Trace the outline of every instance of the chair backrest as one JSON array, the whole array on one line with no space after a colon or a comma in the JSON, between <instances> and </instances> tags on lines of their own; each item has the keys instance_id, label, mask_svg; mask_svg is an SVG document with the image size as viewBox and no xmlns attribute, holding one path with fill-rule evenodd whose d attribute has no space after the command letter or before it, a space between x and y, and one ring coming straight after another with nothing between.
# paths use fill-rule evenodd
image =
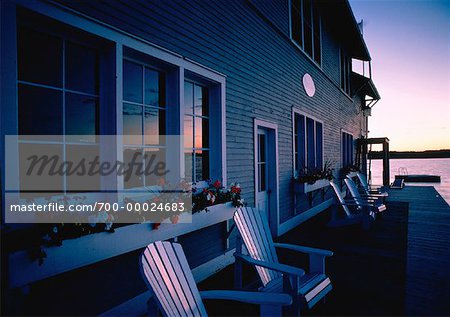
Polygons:
<instances>
[{"instance_id":1,"label":"chair backrest","mask_svg":"<svg viewBox=\"0 0 450 317\"><path fill-rule=\"evenodd\" d=\"M340 189L337 186L333 181L330 181L330 185L333 189L335 193L337 200L338 200L347 216L351 216L351 213L347 205L345 205L345 201L343 197L342 196Z\"/></svg>"},{"instance_id":2,"label":"chair backrest","mask_svg":"<svg viewBox=\"0 0 450 317\"><path fill-rule=\"evenodd\" d=\"M369 188L366 176L361 173L362 172L357 172L357 176L363 188L367 195L369 195Z\"/></svg>"},{"instance_id":3,"label":"chair backrest","mask_svg":"<svg viewBox=\"0 0 450 317\"><path fill-rule=\"evenodd\" d=\"M357 186L352 179L347 177L344 180L350 192L350 193L354 200L357 205L360 206L364 204L364 201L361 196L358 190Z\"/></svg>"},{"instance_id":4,"label":"chair backrest","mask_svg":"<svg viewBox=\"0 0 450 317\"><path fill-rule=\"evenodd\" d=\"M255 208L245 207L241 207L234 213L234 220L244 243L251 257L258 260L270 262L278 262L278 259L269 227L268 222L264 213ZM261 280L264 286L274 279L282 276L278 272L257 266L256 269Z\"/></svg>"},{"instance_id":5,"label":"chair backrest","mask_svg":"<svg viewBox=\"0 0 450 317\"><path fill-rule=\"evenodd\" d=\"M196 284L182 248L180 244L158 241L147 246L144 251L141 258L141 266L142 272L158 303L159 307L165 316L208 316L202 301Z\"/></svg>"}]
</instances>

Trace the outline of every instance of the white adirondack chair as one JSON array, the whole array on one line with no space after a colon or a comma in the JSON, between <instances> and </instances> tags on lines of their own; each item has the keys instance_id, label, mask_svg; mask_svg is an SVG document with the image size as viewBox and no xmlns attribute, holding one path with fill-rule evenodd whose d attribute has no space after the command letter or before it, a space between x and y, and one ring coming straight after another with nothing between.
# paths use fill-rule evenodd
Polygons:
<instances>
[{"instance_id":1,"label":"white adirondack chair","mask_svg":"<svg viewBox=\"0 0 450 317\"><path fill-rule=\"evenodd\" d=\"M379 195L383 197L387 197L388 195L388 193L380 187L372 188L369 185L366 176L360 172L357 172L356 174L361 185L366 195Z\"/></svg>"},{"instance_id":2,"label":"white adirondack chair","mask_svg":"<svg viewBox=\"0 0 450 317\"><path fill-rule=\"evenodd\" d=\"M339 227L348 225L359 224L366 230L369 229L371 224L375 218L375 213L372 209L372 205L366 204L358 204L353 200L345 200L336 184L332 181L330 181L330 186L334 191L336 198L337 204L334 205L332 209L332 218L328 224L328 226L333 227ZM338 204L344 212L344 216L342 217L338 215Z\"/></svg>"},{"instance_id":3,"label":"white adirondack chair","mask_svg":"<svg viewBox=\"0 0 450 317\"><path fill-rule=\"evenodd\" d=\"M357 205L361 208L366 206L372 209L376 214L384 211L388 208L384 205L382 201L383 197L381 196L362 196L359 192L357 186L351 178L345 178L344 181L347 186L352 197Z\"/></svg>"},{"instance_id":4,"label":"white adirondack chair","mask_svg":"<svg viewBox=\"0 0 450 317\"><path fill-rule=\"evenodd\" d=\"M141 258L141 270L144 278L151 291L159 309L165 316L207 316L206 310L202 300L207 299L233 300L260 305L260 314L263 316L278 316L282 314L282 305L291 305L292 299L288 294L264 294L256 292L230 291L207 291L199 292L182 248L180 244L158 241L148 245L145 249ZM148 313L157 315L157 308Z\"/></svg>"},{"instance_id":5,"label":"white adirondack chair","mask_svg":"<svg viewBox=\"0 0 450 317\"><path fill-rule=\"evenodd\" d=\"M259 290L267 293L282 292L287 292L293 297L293 304L291 307L292 313L299 314L300 308L311 308L329 292L331 291L332 287L331 281L325 273L325 257L334 255L331 251L312 248L288 244L274 243L269 228L266 217L255 208L241 207L235 212L234 217L235 222L240 234L236 249L235 277L236 287L242 288L242 263L245 262L255 266L262 284ZM302 269L279 263L275 248L282 248L298 252L309 254L309 273L305 273ZM249 255L242 254L242 245L239 240L242 239Z\"/></svg>"}]
</instances>

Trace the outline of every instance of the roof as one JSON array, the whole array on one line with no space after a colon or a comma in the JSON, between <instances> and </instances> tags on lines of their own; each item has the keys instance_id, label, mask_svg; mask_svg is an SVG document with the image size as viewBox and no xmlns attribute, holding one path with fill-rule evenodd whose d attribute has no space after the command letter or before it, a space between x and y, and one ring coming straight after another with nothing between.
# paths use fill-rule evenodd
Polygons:
<instances>
[{"instance_id":1,"label":"roof","mask_svg":"<svg viewBox=\"0 0 450 317\"><path fill-rule=\"evenodd\" d=\"M351 92L354 94L361 93L365 95L369 96L376 100L382 99L378 92L372 80L372 79L366 77L352 71L351 76L351 86L353 91Z\"/></svg>"},{"instance_id":2,"label":"roof","mask_svg":"<svg viewBox=\"0 0 450 317\"><path fill-rule=\"evenodd\" d=\"M323 15L331 31L337 35L344 47L348 55L353 58L365 61L370 61L371 57L359 28L359 27L349 3L347 0L319 0Z\"/></svg>"}]
</instances>

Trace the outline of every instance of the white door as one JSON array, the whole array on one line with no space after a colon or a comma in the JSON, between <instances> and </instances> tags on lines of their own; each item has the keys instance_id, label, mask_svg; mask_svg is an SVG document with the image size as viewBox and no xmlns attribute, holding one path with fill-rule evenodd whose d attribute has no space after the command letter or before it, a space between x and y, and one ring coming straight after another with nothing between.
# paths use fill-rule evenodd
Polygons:
<instances>
[{"instance_id":1,"label":"white door","mask_svg":"<svg viewBox=\"0 0 450 317\"><path fill-rule=\"evenodd\" d=\"M257 165L256 163L257 171L257 191L256 196L257 207L259 211L264 213L269 218L269 197L270 191L269 186L268 145L268 134L267 130L258 128L257 134L256 151Z\"/></svg>"}]
</instances>

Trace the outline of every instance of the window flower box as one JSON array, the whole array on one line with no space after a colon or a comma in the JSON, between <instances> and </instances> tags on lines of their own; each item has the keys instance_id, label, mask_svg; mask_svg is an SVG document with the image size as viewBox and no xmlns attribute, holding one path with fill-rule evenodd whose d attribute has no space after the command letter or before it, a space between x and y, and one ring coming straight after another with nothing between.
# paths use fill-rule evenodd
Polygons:
<instances>
[{"instance_id":1,"label":"window flower box","mask_svg":"<svg viewBox=\"0 0 450 317\"><path fill-rule=\"evenodd\" d=\"M177 224L173 224L169 219L163 221L157 230L151 228L152 223L141 223L117 228L114 234L103 232L82 236L76 239L64 240L61 246L43 247L48 256L40 266L37 261L33 261L26 250L14 252L9 255L10 281L10 287L19 287L62 273L69 271L138 249L142 248L154 241L170 239L182 235L232 219L235 209L230 202L223 204L218 204L191 215L187 213L180 214Z\"/></svg>"}]
</instances>

